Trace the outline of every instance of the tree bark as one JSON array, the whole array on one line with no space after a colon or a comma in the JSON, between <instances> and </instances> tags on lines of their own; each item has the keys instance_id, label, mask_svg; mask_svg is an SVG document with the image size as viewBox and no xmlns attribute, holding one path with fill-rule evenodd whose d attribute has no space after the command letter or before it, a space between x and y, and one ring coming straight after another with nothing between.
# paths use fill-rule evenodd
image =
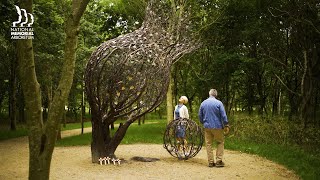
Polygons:
<instances>
[{"instance_id":1,"label":"tree bark","mask_svg":"<svg viewBox=\"0 0 320 180\"><path fill-rule=\"evenodd\" d=\"M302 101L301 105L300 118L305 127L309 124L312 118L312 102L313 88L312 75L310 71L309 61L308 58L306 50L304 52L303 50L304 60L304 69L302 78L301 83L301 93Z\"/></svg>"},{"instance_id":2,"label":"tree bark","mask_svg":"<svg viewBox=\"0 0 320 180\"><path fill-rule=\"evenodd\" d=\"M91 119L92 127L92 133L91 152L92 162L95 163L97 163L99 158L102 157L106 157L110 155L106 153L107 144L111 141L110 129L109 125L106 125L102 123L102 117L100 113L94 108L92 108L92 115Z\"/></svg>"},{"instance_id":3,"label":"tree bark","mask_svg":"<svg viewBox=\"0 0 320 180\"><path fill-rule=\"evenodd\" d=\"M16 130L16 112L17 108L16 103L17 105L16 101L17 97L16 99L17 81L16 75L17 61L15 56L11 62L10 66L10 81L9 100L9 109L10 125L10 129L12 130Z\"/></svg>"},{"instance_id":4,"label":"tree bark","mask_svg":"<svg viewBox=\"0 0 320 180\"><path fill-rule=\"evenodd\" d=\"M170 80L168 88L166 100L167 104L167 123L169 124L173 119L173 114L174 108L173 110L173 105L172 98L173 100L172 93L173 93L172 90L172 79L171 75L169 76Z\"/></svg>"},{"instance_id":5,"label":"tree bark","mask_svg":"<svg viewBox=\"0 0 320 180\"><path fill-rule=\"evenodd\" d=\"M106 119L103 123L102 120L102 116L99 111L98 111L94 108L92 108L92 133L91 152L92 162L94 163L98 163L99 158L104 157L116 158L115 152L118 146L121 142L125 135L128 128L134 120L129 118L124 124L121 122L117 130L111 138L110 126L111 125L106 122L112 122L112 120L108 119Z\"/></svg>"},{"instance_id":6,"label":"tree bark","mask_svg":"<svg viewBox=\"0 0 320 180\"><path fill-rule=\"evenodd\" d=\"M69 16L66 23L65 61L62 72L60 81L51 105L47 123L44 126L42 116L42 107L40 86L37 80L35 69L34 57L32 39L24 40L18 40L17 43L18 48L19 72L20 78L25 99L26 107L27 123L29 131L29 179L49 179L50 167L53 151L57 135L57 130L60 124L60 121L62 114L61 110L65 103L69 93L73 79L75 60L75 56L77 44L77 38L79 29L80 19L84 12L89 0L85 0L81 1L73 0L72 5L72 12ZM21 0L20 7L24 9L29 13L32 13L32 8L33 0Z\"/></svg>"},{"instance_id":7,"label":"tree bark","mask_svg":"<svg viewBox=\"0 0 320 180\"><path fill-rule=\"evenodd\" d=\"M225 100L224 105L225 103L225 109L227 114L230 114L230 110L229 110L231 105L230 98L231 100L230 96L230 92L229 85L230 87L229 81L230 83L229 72L228 75L226 78L225 85L224 83L225 89Z\"/></svg>"},{"instance_id":8,"label":"tree bark","mask_svg":"<svg viewBox=\"0 0 320 180\"><path fill-rule=\"evenodd\" d=\"M84 94L85 89L84 91L84 82L82 82L81 85L82 92L81 95L82 93L81 100L80 114L81 124L81 134L85 133L84 132L84 117L85 113L84 98L85 95Z\"/></svg>"},{"instance_id":9,"label":"tree bark","mask_svg":"<svg viewBox=\"0 0 320 180\"><path fill-rule=\"evenodd\" d=\"M26 115L27 124L29 131L29 179L49 179L49 166L51 159L46 160L45 157L47 153L44 150L44 146L45 136L42 136L43 132L43 124L41 106L41 97L40 86L38 82L36 77L34 60L33 47L32 40L28 39L29 40L18 40L17 43L18 54L19 72L22 87L25 99ZM32 13L32 0L22 0L20 6L20 7L26 9L27 13Z\"/></svg>"},{"instance_id":10,"label":"tree bark","mask_svg":"<svg viewBox=\"0 0 320 180\"><path fill-rule=\"evenodd\" d=\"M24 98L21 85L19 82L17 90L17 98L18 112L18 116L17 114L18 120L19 122L26 123L25 114L25 105Z\"/></svg>"},{"instance_id":11,"label":"tree bark","mask_svg":"<svg viewBox=\"0 0 320 180\"><path fill-rule=\"evenodd\" d=\"M107 149L107 155L108 153L111 157L115 157L114 151L115 153L116 149L121 142L125 135L127 130L133 121L133 120L128 119L123 125L121 122L118 128L113 137L109 143Z\"/></svg>"},{"instance_id":12,"label":"tree bark","mask_svg":"<svg viewBox=\"0 0 320 180\"><path fill-rule=\"evenodd\" d=\"M65 31L66 35L64 53L65 51L64 59L65 61L62 70L61 76L58 87L55 91L54 96L52 102L50 106L50 111L48 115L48 121L45 128L45 133L47 137L47 151L50 152L50 160L52 155L57 135L57 131L59 128L63 114L63 110L65 105L72 85L73 79L76 56L76 50L77 46L78 36L80 25L80 19L85 11L86 7L90 0L77 1L79 0L72 0L72 12L68 16L66 20L66 27Z\"/></svg>"}]
</instances>

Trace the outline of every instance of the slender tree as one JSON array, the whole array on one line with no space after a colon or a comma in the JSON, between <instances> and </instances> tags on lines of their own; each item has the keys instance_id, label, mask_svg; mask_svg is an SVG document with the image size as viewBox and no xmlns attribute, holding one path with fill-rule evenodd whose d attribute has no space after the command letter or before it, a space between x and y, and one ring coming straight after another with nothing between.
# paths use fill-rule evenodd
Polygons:
<instances>
[{"instance_id":1,"label":"slender tree","mask_svg":"<svg viewBox=\"0 0 320 180\"><path fill-rule=\"evenodd\" d=\"M167 107L166 105L167 115L167 123L170 123L173 119L173 89L172 85L173 81L172 75L169 75L169 80L170 78L168 88L166 96L166 101Z\"/></svg>"},{"instance_id":2,"label":"slender tree","mask_svg":"<svg viewBox=\"0 0 320 180\"><path fill-rule=\"evenodd\" d=\"M65 104L72 83L74 71L75 58L77 43L77 39L80 23L80 19L84 12L89 1L90 0L85 0L81 1L73 0L71 8L72 10L66 20L66 26L65 59L58 88L55 92L48 115L48 119L46 123L43 123L41 106L42 107L40 87L37 78L35 70L34 56L32 40L19 40L17 41L19 72L21 82L25 100L27 118L26 116L29 132L29 179L49 179L51 159L57 135L57 131L60 124L60 120L62 115L62 108ZM27 12L32 13L32 8L33 0L20 0L20 7L26 9Z\"/></svg>"}]
</instances>

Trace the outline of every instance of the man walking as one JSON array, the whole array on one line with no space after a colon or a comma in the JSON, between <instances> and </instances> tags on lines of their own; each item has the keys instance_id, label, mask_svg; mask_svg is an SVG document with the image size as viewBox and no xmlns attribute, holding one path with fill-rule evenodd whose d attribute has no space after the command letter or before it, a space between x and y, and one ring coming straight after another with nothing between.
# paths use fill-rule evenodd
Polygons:
<instances>
[{"instance_id":1,"label":"man walking","mask_svg":"<svg viewBox=\"0 0 320 180\"><path fill-rule=\"evenodd\" d=\"M226 134L229 132L229 128L227 116L222 102L216 99L217 95L217 90L212 88L209 92L209 98L202 102L199 111L199 118L204 127L206 145L209 167L224 167L223 157L224 153L224 130ZM216 163L215 163L213 154L212 143L213 141L217 142L216 159Z\"/></svg>"}]
</instances>

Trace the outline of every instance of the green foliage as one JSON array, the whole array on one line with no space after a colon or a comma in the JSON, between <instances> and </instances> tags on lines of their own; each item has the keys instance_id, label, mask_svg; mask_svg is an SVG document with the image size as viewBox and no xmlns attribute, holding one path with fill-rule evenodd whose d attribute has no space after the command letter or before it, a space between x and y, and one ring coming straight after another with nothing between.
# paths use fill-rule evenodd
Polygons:
<instances>
[{"instance_id":1,"label":"green foliage","mask_svg":"<svg viewBox=\"0 0 320 180\"><path fill-rule=\"evenodd\" d=\"M237 139L242 140L248 140L252 142L259 143L266 143L285 144L289 144L289 125L288 121L280 118L276 120L264 119L258 117L250 116L235 116L230 119L232 126L232 135L236 137Z\"/></svg>"},{"instance_id":2,"label":"green foliage","mask_svg":"<svg viewBox=\"0 0 320 180\"><path fill-rule=\"evenodd\" d=\"M176 96L180 94L187 94L194 99L204 100L210 88L216 88L219 93L219 98L225 105L228 112L237 109L241 109L251 113L255 111L262 115L288 114L290 120L299 114L308 127L319 126L319 119L317 115L319 111L319 82L315 80L319 78L319 57L318 53L319 41L319 31L315 26L320 23L319 4L315 1L300 1L296 3L281 1L234 1L230 0L224 1L203 1L199 0L200 8L193 6L194 10L198 12L200 19L195 25L200 29L201 39L204 46L195 53L176 63L176 67L181 73L176 76L175 82ZM309 73L308 68L311 74L306 73L305 79L302 78L304 71ZM307 54L304 60L304 53L305 49ZM307 86L301 89L301 84Z\"/></svg>"},{"instance_id":3,"label":"green foliage","mask_svg":"<svg viewBox=\"0 0 320 180\"><path fill-rule=\"evenodd\" d=\"M109 6L109 7L114 9L115 12L122 14L126 14L127 16L136 17L140 20L141 20L144 18L145 10L147 4L146 0L103 0L102 2L101 0L101 5L105 6Z\"/></svg>"},{"instance_id":4,"label":"green foliage","mask_svg":"<svg viewBox=\"0 0 320 180\"><path fill-rule=\"evenodd\" d=\"M260 143L286 145L290 145L299 146L311 151L316 152L320 152L320 132L314 127L304 128L300 122L292 121L287 120L289 119L278 117L270 117L262 118L258 116L253 116L237 115L230 118L230 122L232 125L231 132L230 136L239 140L246 141L254 143Z\"/></svg>"},{"instance_id":5,"label":"green foliage","mask_svg":"<svg viewBox=\"0 0 320 180\"><path fill-rule=\"evenodd\" d=\"M9 100L8 95L9 97L10 83L10 74L12 74L12 68L11 68L14 63L15 55L14 48L15 50L15 43L9 38L11 37L10 32L10 28L12 24L12 20L17 18L16 17L16 10L14 6L17 2L14 0L10 0L6 1L1 1L0 4L0 20L1 18L0 27L0 82L0 114L4 112L5 113L9 112L2 109L8 107Z\"/></svg>"},{"instance_id":6,"label":"green foliage","mask_svg":"<svg viewBox=\"0 0 320 180\"><path fill-rule=\"evenodd\" d=\"M146 6L146 2L143 0L124 0L126 1L120 0L119 1L113 0L104 0L99 2L93 1L89 7L89 12L96 15L88 21L94 20L99 27L100 28L96 28L96 31L100 32L104 40L114 38L122 34L128 33L136 29L141 26L142 20L144 17L144 10Z\"/></svg>"}]
</instances>

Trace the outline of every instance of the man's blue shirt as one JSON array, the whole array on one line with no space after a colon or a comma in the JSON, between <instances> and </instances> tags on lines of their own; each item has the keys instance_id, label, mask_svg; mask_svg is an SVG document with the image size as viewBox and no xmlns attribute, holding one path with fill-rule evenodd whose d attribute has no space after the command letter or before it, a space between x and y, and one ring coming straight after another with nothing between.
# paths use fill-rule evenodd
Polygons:
<instances>
[{"instance_id":1,"label":"man's blue shirt","mask_svg":"<svg viewBox=\"0 0 320 180\"><path fill-rule=\"evenodd\" d=\"M209 97L209 98L202 102L199 111L199 118L201 123L203 124L204 128L223 129L223 126L221 122L223 122L225 126L226 125L228 124L228 121L226 113L222 102L218 100L214 97Z\"/></svg>"}]
</instances>

